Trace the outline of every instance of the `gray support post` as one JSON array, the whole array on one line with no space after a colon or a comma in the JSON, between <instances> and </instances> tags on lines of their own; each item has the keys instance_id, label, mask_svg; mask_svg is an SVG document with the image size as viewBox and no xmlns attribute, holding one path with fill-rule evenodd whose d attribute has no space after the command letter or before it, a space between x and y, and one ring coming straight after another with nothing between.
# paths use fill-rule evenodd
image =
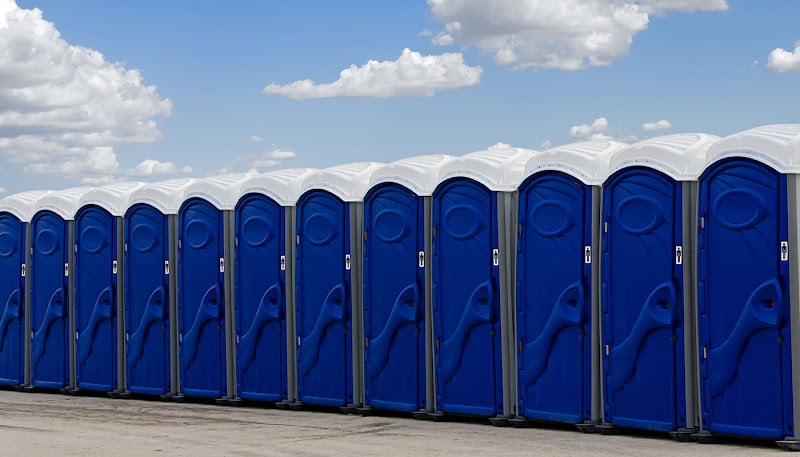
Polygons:
<instances>
[{"instance_id":1,"label":"gray support post","mask_svg":"<svg viewBox=\"0 0 800 457\"><path fill-rule=\"evenodd\" d=\"M24 360L24 379L23 386L31 386L31 346L32 324L30 316L31 314L31 290L32 284L31 280L32 232L32 224L29 222L25 222L25 270L26 274L25 278L24 301L24 352L23 356Z\"/></svg>"},{"instance_id":2,"label":"gray support post","mask_svg":"<svg viewBox=\"0 0 800 457\"><path fill-rule=\"evenodd\" d=\"M497 425L503 425L505 420L516 415L517 406L516 397L516 332L514 315L515 311L514 293L515 271L516 209L517 192L498 192L497 196L498 226L499 270L501 345L502 360L503 412L501 420L492 421Z\"/></svg>"},{"instance_id":3,"label":"gray support post","mask_svg":"<svg viewBox=\"0 0 800 457\"><path fill-rule=\"evenodd\" d=\"M425 365L426 377L426 412L436 412L435 393L434 347L432 284L433 286L432 271L433 271L432 264L433 259L432 244L432 232L433 220L432 197L426 196L423 203L424 215L424 247L425 257L427 260L424 269L424 292L425 332L425 355L426 361Z\"/></svg>"},{"instance_id":4,"label":"gray support post","mask_svg":"<svg viewBox=\"0 0 800 457\"><path fill-rule=\"evenodd\" d=\"M794 436L785 438L784 443L789 444L784 448L792 450L800 449L800 434L798 430L800 426L800 339L798 333L800 333L800 224L798 210L800 206L800 175L790 173L787 177L788 232L790 270L790 332L792 363L792 383Z\"/></svg>"},{"instance_id":5,"label":"gray support post","mask_svg":"<svg viewBox=\"0 0 800 457\"><path fill-rule=\"evenodd\" d=\"M363 313L363 280L362 276L363 254L363 233L364 227L363 210L364 206L363 202L349 202L350 226L351 284L350 288L352 309L351 320L352 355L353 395L353 407L363 407L365 394L364 383L364 336Z\"/></svg>"},{"instance_id":6,"label":"gray support post","mask_svg":"<svg viewBox=\"0 0 800 457\"><path fill-rule=\"evenodd\" d=\"M178 264L178 214L168 214L169 260L169 310L170 332L170 370L171 388L170 395L175 396L180 395L179 347L178 334L178 278L177 274Z\"/></svg>"},{"instance_id":7,"label":"gray support post","mask_svg":"<svg viewBox=\"0 0 800 457\"><path fill-rule=\"evenodd\" d=\"M126 375L126 371L125 319L124 286L124 221L123 217L115 217L116 223L117 244L116 261L117 265L116 286L116 317L117 339L117 381L116 392L127 392Z\"/></svg>"},{"instance_id":8,"label":"gray support post","mask_svg":"<svg viewBox=\"0 0 800 457\"><path fill-rule=\"evenodd\" d=\"M602 201L601 188L593 185L592 190L591 239L592 249L591 278L591 327L590 331L591 339L591 397L590 424L598 425L602 423L602 406L603 402L602 393L601 338L601 286L601 266L602 252L601 239L602 213Z\"/></svg>"},{"instance_id":9,"label":"gray support post","mask_svg":"<svg viewBox=\"0 0 800 457\"><path fill-rule=\"evenodd\" d=\"M296 210L295 206L285 207L285 257L286 261L285 280L286 319L287 359L287 403L293 403L297 401L297 354L296 331L296 294L295 275L296 253L296 223L295 216Z\"/></svg>"},{"instance_id":10,"label":"gray support post","mask_svg":"<svg viewBox=\"0 0 800 457\"><path fill-rule=\"evenodd\" d=\"M234 248L235 238L234 227L234 212L230 210L223 211L224 229L224 263L225 267L224 276L225 312L226 370L227 399L235 399L238 395L237 391L236 366L235 314L234 291L234 270L235 266L234 255Z\"/></svg>"},{"instance_id":11,"label":"gray support post","mask_svg":"<svg viewBox=\"0 0 800 457\"><path fill-rule=\"evenodd\" d=\"M698 191L697 182L683 182L683 225L682 229L683 283L684 315L684 347L685 369L686 419L686 429L682 431L692 433L699 429L699 419L700 415L698 398L699 384L699 362L697 352L697 333L698 325L696 275L697 231Z\"/></svg>"},{"instance_id":12,"label":"gray support post","mask_svg":"<svg viewBox=\"0 0 800 457\"><path fill-rule=\"evenodd\" d=\"M68 267L66 272L68 276L67 280L68 288L68 307L69 348L69 373L70 371L68 390L72 390L77 388L77 370L76 341L77 337L75 313L75 254L77 251L77 245L75 242L75 224L74 220L67 221L68 227L68 242L67 246L70 246L68 257Z\"/></svg>"}]
</instances>

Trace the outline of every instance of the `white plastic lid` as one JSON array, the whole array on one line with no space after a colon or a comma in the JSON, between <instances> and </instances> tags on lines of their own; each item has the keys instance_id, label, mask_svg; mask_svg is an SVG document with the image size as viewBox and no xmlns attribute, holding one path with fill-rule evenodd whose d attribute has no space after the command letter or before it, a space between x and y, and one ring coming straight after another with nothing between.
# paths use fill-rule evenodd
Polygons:
<instances>
[{"instance_id":1,"label":"white plastic lid","mask_svg":"<svg viewBox=\"0 0 800 457\"><path fill-rule=\"evenodd\" d=\"M744 157L759 161L771 167L780 173L789 174L800 174L800 124L778 124L758 127L733 134L722 139L713 145L708 151L704 165L709 166L713 163L722 159L732 157Z\"/></svg>"},{"instance_id":2,"label":"white plastic lid","mask_svg":"<svg viewBox=\"0 0 800 457\"><path fill-rule=\"evenodd\" d=\"M711 145L718 141L719 137L713 135L696 133L660 136L648 139L621 149L611 157L608 174L610 176L622 169L637 166L651 168L666 174L677 181L689 181L696 180L701 173L704 165L706 153Z\"/></svg>"},{"instance_id":3,"label":"white plastic lid","mask_svg":"<svg viewBox=\"0 0 800 457\"><path fill-rule=\"evenodd\" d=\"M39 200L51 192L47 190L36 190L18 193L10 195L0 200L0 212L6 212L12 214L22 222L30 222L35 212L36 205Z\"/></svg>"},{"instance_id":4,"label":"white plastic lid","mask_svg":"<svg viewBox=\"0 0 800 457\"><path fill-rule=\"evenodd\" d=\"M111 215L119 217L123 216L129 207L128 202L131 193L143 185L143 183L137 182L120 182L93 188L84 194L83 194L78 203L78 210L86 206L95 205L107 210Z\"/></svg>"},{"instance_id":5,"label":"white plastic lid","mask_svg":"<svg viewBox=\"0 0 800 457\"><path fill-rule=\"evenodd\" d=\"M379 169L372 174L369 185L370 189L381 183L396 183L404 186L419 196L430 196L439 182L439 175L441 168L456 157L448 155L425 155L400 160L390 163Z\"/></svg>"},{"instance_id":6,"label":"white plastic lid","mask_svg":"<svg viewBox=\"0 0 800 457\"><path fill-rule=\"evenodd\" d=\"M301 194L314 189L325 190L335 195L343 201L349 202L362 201L368 189L371 175L385 164L372 162L358 162L356 163L346 164L318 170L310 174L302 181Z\"/></svg>"},{"instance_id":7,"label":"white plastic lid","mask_svg":"<svg viewBox=\"0 0 800 457\"><path fill-rule=\"evenodd\" d=\"M602 140L603 141L590 141L573 143L549 149L539 154L535 154L527 161L524 179L536 173L544 171L559 171L574 177L587 185L600 185L607 179L609 163L612 155L628 145L619 142Z\"/></svg>"},{"instance_id":8,"label":"white plastic lid","mask_svg":"<svg viewBox=\"0 0 800 457\"><path fill-rule=\"evenodd\" d=\"M152 183L146 183L132 192L129 197L128 206L130 207L140 203L147 204L157 209L164 214L177 214L182 203L185 190L194 180L190 178L182 178Z\"/></svg>"},{"instance_id":9,"label":"white plastic lid","mask_svg":"<svg viewBox=\"0 0 800 457\"><path fill-rule=\"evenodd\" d=\"M302 193L302 187L304 180L317 171L311 168L297 168L293 169L278 170L265 173L250 174L242 183L239 189L239 195L237 200L246 195L253 193L262 194L270 198L278 204L285 207L294 206Z\"/></svg>"},{"instance_id":10,"label":"white plastic lid","mask_svg":"<svg viewBox=\"0 0 800 457\"><path fill-rule=\"evenodd\" d=\"M471 153L455 158L442 166L439 175L438 184L455 177L464 177L472 179L484 185L492 191L510 192L515 191L523 179L526 163L537 151L519 148L501 147L497 147Z\"/></svg>"},{"instance_id":11,"label":"white plastic lid","mask_svg":"<svg viewBox=\"0 0 800 457\"><path fill-rule=\"evenodd\" d=\"M220 210L233 210L238 200L239 190L242 184L247 180L250 175L246 173L236 173L195 180L186 186L183 196L182 203L192 198L200 198L206 200Z\"/></svg>"},{"instance_id":12,"label":"white plastic lid","mask_svg":"<svg viewBox=\"0 0 800 457\"><path fill-rule=\"evenodd\" d=\"M65 220L73 220L76 213L79 208L79 203L84 194L91 190L91 187L76 187L57 191L53 191L37 200L34 210L34 215L41 211L51 211Z\"/></svg>"}]
</instances>

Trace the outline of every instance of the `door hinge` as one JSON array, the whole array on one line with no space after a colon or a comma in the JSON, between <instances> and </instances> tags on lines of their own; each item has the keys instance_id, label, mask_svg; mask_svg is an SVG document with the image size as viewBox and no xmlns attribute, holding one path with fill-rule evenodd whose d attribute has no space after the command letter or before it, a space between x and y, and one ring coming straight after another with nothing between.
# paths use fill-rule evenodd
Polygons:
<instances>
[{"instance_id":1,"label":"door hinge","mask_svg":"<svg viewBox=\"0 0 800 457\"><path fill-rule=\"evenodd\" d=\"M440 348L440 340L438 337L436 340L436 349L439 350Z\"/></svg>"},{"instance_id":2,"label":"door hinge","mask_svg":"<svg viewBox=\"0 0 800 457\"><path fill-rule=\"evenodd\" d=\"M79 332L77 331L75 331L75 340L78 341L79 339Z\"/></svg>"},{"instance_id":3,"label":"door hinge","mask_svg":"<svg viewBox=\"0 0 800 457\"><path fill-rule=\"evenodd\" d=\"M610 345L606 344L605 347L605 355L608 356L610 355Z\"/></svg>"},{"instance_id":4,"label":"door hinge","mask_svg":"<svg viewBox=\"0 0 800 457\"><path fill-rule=\"evenodd\" d=\"M236 337L236 344L239 344L240 342L240 335L237 334Z\"/></svg>"},{"instance_id":5,"label":"door hinge","mask_svg":"<svg viewBox=\"0 0 800 457\"><path fill-rule=\"evenodd\" d=\"M180 238L178 241L178 249L181 249L182 247L182 241Z\"/></svg>"},{"instance_id":6,"label":"door hinge","mask_svg":"<svg viewBox=\"0 0 800 457\"><path fill-rule=\"evenodd\" d=\"M786 241L781 241L780 246L780 253L781 261L788 261L789 254L788 251L788 242Z\"/></svg>"},{"instance_id":7,"label":"door hinge","mask_svg":"<svg viewBox=\"0 0 800 457\"><path fill-rule=\"evenodd\" d=\"M124 243L124 251L127 252L128 250L128 243Z\"/></svg>"},{"instance_id":8,"label":"door hinge","mask_svg":"<svg viewBox=\"0 0 800 457\"><path fill-rule=\"evenodd\" d=\"M345 268L346 270L350 270L351 268L351 258L350 254L346 254L345 257Z\"/></svg>"},{"instance_id":9,"label":"door hinge","mask_svg":"<svg viewBox=\"0 0 800 457\"><path fill-rule=\"evenodd\" d=\"M169 275L170 273L169 261L165 259L164 264L164 273L165 275Z\"/></svg>"},{"instance_id":10,"label":"door hinge","mask_svg":"<svg viewBox=\"0 0 800 457\"><path fill-rule=\"evenodd\" d=\"M219 258L219 271L220 273L224 273L225 271L225 263L224 258Z\"/></svg>"},{"instance_id":11,"label":"door hinge","mask_svg":"<svg viewBox=\"0 0 800 457\"><path fill-rule=\"evenodd\" d=\"M519 352L522 353L524 348L524 344L522 339L520 339L519 342Z\"/></svg>"},{"instance_id":12,"label":"door hinge","mask_svg":"<svg viewBox=\"0 0 800 457\"><path fill-rule=\"evenodd\" d=\"M281 271L285 271L286 269L286 257L285 255L281 255L280 258L280 269Z\"/></svg>"},{"instance_id":13,"label":"door hinge","mask_svg":"<svg viewBox=\"0 0 800 457\"><path fill-rule=\"evenodd\" d=\"M300 245L300 235L296 235L296 245Z\"/></svg>"},{"instance_id":14,"label":"door hinge","mask_svg":"<svg viewBox=\"0 0 800 457\"><path fill-rule=\"evenodd\" d=\"M524 231L523 226L523 225L521 222L519 225L519 235L522 235Z\"/></svg>"},{"instance_id":15,"label":"door hinge","mask_svg":"<svg viewBox=\"0 0 800 457\"><path fill-rule=\"evenodd\" d=\"M300 347L301 345L301 338L299 335L297 338L297 346Z\"/></svg>"},{"instance_id":16,"label":"door hinge","mask_svg":"<svg viewBox=\"0 0 800 457\"><path fill-rule=\"evenodd\" d=\"M708 359L708 351L707 346L704 346L703 349L703 357L704 359Z\"/></svg>"},{"instance_id":17,"label":"door hinge","mask_svg":"<svg viewBox=\"0 0 800 457\"><path fill-rule=\"evenodd\" d=\"M703 229L704 229L705 223L705 218L706 217L702 216L700 218L700 228Z\"/></svg>"},{"instance_id":18,"label":"door hinge","mask_svg":"<svg viewBox=\"0 0 800 457\"><path fill-rule=\"evenodd\" d=\"M181 333L179 333L178 338L179 343L182 343L183 341L183 334Z\"/></svg>"},{"instance_id":19,"label":"door hinge","mask_svg":"<svg viewBox=\"0 0 800 457\"><path fill-rule=\"evenodd\" d=\"M496 248L492 250L492 258L493 266L499 266L499 249L496 249Z\"/></svg>"},{"instance_id":20,"label":"door hinge","mask_svg":"<svg viewBox=\"0 0 800 457\"><path fill-rule=\"evenodd\" d=\"M367 347L368 349L369 345L369 339L367 336L365 339L365 347Z\"/></svg>"},{"instance_id":21,"label":"door hinge","mask_svg":"<svg viewBox=\"0 0 800 457\"><path fill-rule=\"evenodd\" d=\"M118 272L118 262L117 260L113 260L112 263L112 274L117 274Z\"/></svg>"},{"instance_id":22,"label":"door hinge","mask_svg":"<svg viewBox=\"0 0 800 457\"><path fill-rule=\"evenodd\" d=\"M591 246L588 245L584 247L584 263L586 264L590 264L592 263Z\"/></svg>"},{"instance_id":23,"label":"door hinge","mask_svg":"<svg viewBox=\"0 0 800 457\"><path fill-rule=\"evenodd\" d=\"M425 266L425 255L424 251L419 251L418 254L418 267L420 268L424 268Z\"/></svg>"},{"instance_id":24,"label":"door hinge","mask_svg":"<svg viewBox=\"0 0 800 457\"><path fill-rule=\"evenodd\" d=\"M607 233L608 231L608 221L605 221L604 224L604 232Z\"/></svg>"},{"instance_id":25,"label":"door hinge","mask_svg":"<svg viewBox=\"0 0 800 457\"><path fill-rule=\"evenodd\" d=\"M682 246L678 245L676 246L675 247L675 261L676 265L682 265L683 261L683 259Z\"/></svg>"},{"instance_id":26,"label":"door hinge","mask_svg":"<svg viewBox=\"0 0 800 457\"><path fill-rule=\"evenodd\" d=\"M130 333L126 333L125 336L125 340L127 343L130 339Z\"/></svg>"}]
</instances>

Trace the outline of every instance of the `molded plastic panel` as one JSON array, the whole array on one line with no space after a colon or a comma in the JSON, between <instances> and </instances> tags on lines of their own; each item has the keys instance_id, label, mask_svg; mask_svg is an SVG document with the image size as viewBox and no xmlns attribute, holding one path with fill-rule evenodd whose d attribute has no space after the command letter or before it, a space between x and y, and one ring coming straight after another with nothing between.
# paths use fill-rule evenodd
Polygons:
<instances>
[{"instance_id":1,"label":"molded plastic panel","mask_svg":"<svg viewBox=\"0 0 800 457\"><path fill-rule=\"evenodd\" d=\"M776 439L793 435L792 422L790 300L788 290L789 261L781 261L781 241L787 239L786 177L766 166L748 159L731 159L715 164L702 178L700 188L700 214L704 219L704 227L700 229L699 287L700 346L706 348L707 358L701 357L701 384L703 423L711 432Z\"/></svg>"},{"instance_id":2,"label":"molded plastic panel","mask_svg":"<svg viewBox=\"0 0 800 457\"><path fill-rule=\"evenodd\" d=\"M9 213L0 213L0 384L12 386L16 386L24 383L24 361L23 357L24 343L24 278L21 272L22 266L25 262L25 237L26 225L13 215Z\"/></svg>"},{"instance_id":3,"label":"molded plastic panel","mask_svg":"<svg viewBox=\"0 0 800 457\"><path fill-rule=\"evenodd\" d=\"M235 212L236 264L234 281L237 346L237 371L238 395L243 398L266 401L277 401L287 398L287 375L285 272L281 267L280 258L285 252L285 236L284 209L268 197L258 194L245 196L238 204Z\"/></svg>"},{"instance_id":4,"label":"molded plastic panel","mask_svg":"<svg viewBox=\"0 0 800 457\"><path fill-rule=\"evenodd\" d=\"M639 168L627 168L613 176L604 189L602 303L605 421L621 426L645 429L670 431L685 426L683 303L682 265L676 265L675 246L681 244L682 230L682 193L681 184L655 170Z\"/></svg>"},{"instance_id":5,"label":"molded plastic panel","mask_svg":"<svg viewBox=\"0 0 800 457\"><path fill-rule=\"evenodd\" d=\"M419 253L424 250L424 200L398 184L384 184L369 193L365 202L364 326L367 344L365 350L365 370L366 404L378 408L402 411L414 411L425 407L424 268L420 266Z\"/></svg>"},{"instance_id":6,"label":"molded plastic panel","mask_svg":"<svg viewBox=\"0 0 800 457\"><path fill-rule=\"evenodd\" d=\"M153 207L145 204L137 204L128 211L125 218L125 241L126 245L125 276L126 377L128 389L135 393L162 395L170 392L169 307L169 277L165 268L169 255L168 217Z\"/></svg>"},{"instance_id":7,"label":"molded plastic panel","mask_svg":"<svg viewBox=\"0 0 800 457\"><path fill-rule=\"evenodd\" d=\"M464 178L457 178L443 184L435 191L433 200L434 224L433 294L434 300L435 364L437 407L446 412L484 416L493 416L502 412L502 392L499 281L499 266L493 266L493 250L497 245L497 221L496 194L477 182Z\"/></svg>"},{"instance_id":8,"label":"molded plastic panel","mask_svg":"<svg viewBox=\"0 0 800 457\"><path fill-rule=\"evenodd\" d=\"M345 256L349 251L349 210L346 203L326 191L317 190L306 193L299 200L297 208L297 229L299 240L297 247L297 335L299 344L297 360L298 366L298 399L304 403L333 406L343 406L353 402L350 275L346 268Z\"/></svg>"},{"instance_id":9,"label":"molded plastic panel","mask_svg":"<svg viewBox=\"0 0 800 457\"><path fill-rule=\"evenodd\" d=\"M75 221L75 242L77 249L75 255L75 323L78 337L76 345L77 388L101 391L111 391L117 387L117 322L116 318L117 300L117 276L113 270L113 262L117 260L117 239L116 218L107 211L97 206L86 206L78 212Z\"/></svg>"},{"instance_id":10,"label":"molded plastic panel","mask_svg":"<svg viewBox=\"0 0 800 457\"><path fill-rule=\"evenodd\" d=\"M49 211L41 211L35 215L32 221L31 292L31 328L32 334L31 357L31 381L34 386L48 388L61 388L69 385L68 324L68 311L69 307L68 278L65 270L69 260L68 225L62 218Z\"/></svg>"},{"instance_id":11,"label":"molded plastic panel","mask_svg":"<svg viewBox=\"0 0 800 457\"><path fill-rule=\"evenodd\" d=\"M592 212L591 187L562 172L545 172L533 176L520 190L517 295L518 369L519 414L526 418L575 423L591 418L591 251L587 262L584 247L591 246L592 226Z\"/></svg>"},{"instance_id":12,"label":"molded plastic panel","mask_svg":"<svg viewBox=\"0 0 800 457\"><path fill-rule=\"evenodd\" d=\"M224 236L223 213L206 200L192 199L182 205L179 215L179 252L178 319L180 338L180 375L181 392L187 395L216 398L226 395L225 304L224 277Z\"/></svg>"}]
</instances>

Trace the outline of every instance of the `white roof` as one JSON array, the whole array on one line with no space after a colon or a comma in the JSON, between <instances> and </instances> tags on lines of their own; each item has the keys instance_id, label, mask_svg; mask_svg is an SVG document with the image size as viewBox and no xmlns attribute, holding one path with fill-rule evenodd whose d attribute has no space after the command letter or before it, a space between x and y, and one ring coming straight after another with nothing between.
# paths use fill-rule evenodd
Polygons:
<instances>
[{"instance_id":1,"label":"white roof","mask_svg":"<svg viewBox=\"0 0 800 457\"><path fill-rule=\"evenodd\" d=\"M143 183L137 182L121 182L93 188L81 196L78 203L78 209L82 208L89 205L96 205L106 210L114 216L123 216L129 207L128 200L131 193L143 185Z\"/></svg>"},{"instance_id":2,"label":"white roof","mask_svg":"<svg viewBox=\"0 0 800 457\"><path fill-rule=\"evenodd\" d=\"M496 148L470 153L456 158L443 165L440 171L438 184L455 177L467 177L479 182L493 191L501 191L510 192L516 190L522 180L527 162L537 151L526 149L510 148Z\"/></svg>"},{"instance_id":3,"label":"white roof","mask_svg":"<svg viewBox=\"0 0 800 457\"><path fill-rule=\"evenodd\" d=\"M128 206L130 207L139 203L147 204L154 207L164 214L177 214L183 201L183 196L186 188L196 180L189 178L182 178L152 183L146 183L132 192L129 197Z\"/></svg>"},{"instance_id":4,"label":"white roof","mask_svg":"<svg viewBox=\"0 0 800 457\"><path fill-rule=\"evenodd\" d=\"M396 183L404 186L419 196L431 196L439 181L439 173L443 165L455 158L449 155L425 155L400 160L390 163L377 170L372 174L369 185L370 188L382 183Z\"/></svg>"},{"instance_id":5,"label":"white roof","mask_svg":"<svg viewBox=\"0 0 800 457\"><path fill-rule=\"evenodd\" d=\"M55 190L37 200L33 210L34 215L40 211L52 211L67 222L75 219L75 215L78 211L80 201L84 194L93 189L90 187L74 187L70 189Z\"/></svg>"},{"instance_id":6,"label":"white roof","mask_svg":"<svg viewBox=\"0 0 800 457\"><path fill-rule=\"evenodd\" d=\"M572 176L588 185L601 185L608 176L608 169L610 160L613 154L627 146L626 144L618 142L601 140L603 141L593 141L579 142L556 147L534 155L528 160L525 170L525 178L541 171L559 171Z\"/></svg>"},{"instance_id":7,"label":"white roof","mask_svg":"<svg viewBox=\"0 0 800 457\"><path fill-rule=\"evenodd\" d=\"M270 198L280 205L286 207L295 205L302 192L303 181L317 170L310 168L295 168L262 173L250 174L241 184L237 198L253 193L263 194Z\"/></svg>"},{"instance_id":8,"label":"white roof","mask_svg":"<svg viewBox=\"0 0 800 457\"><path fill-rule=\"evenodd\" d=\"M52 191L45 190L36 190L34 191L28 191L10 195L0 200L0 212L6 212L14 215L23 222L30 222L33 216L37 202Z\"/></svg>"},{"instance_id":9,"label":"white roof","mask_svg":"<svg viewBox=\"0 0 800 457\"><path fill-rule=\"evenodd\" d=\"M696 133L660 136L648 139L629 146L616 152L611 158L608 172L609 176L622 169L637 166L651 168L664 173L677 181L685 181L696 180L702 171L704 165L706 152L711 145L720 138L713 135Z\"/></svg>"},{"instance_id":10,"label":"white roof","mask_svg":"<svg viewBox=\"0 0 800 457\"><path fill-rule=\"evenodd\" d=\"M344 201L361 201L369 188L369 181L372 173L384 166L384 164L373 162L359 162L346 164L318 170L310 174L302 181L301 194L314 189L327 190Z\"/></svg>"},{"instance_id":11,"label":"white roof","mask_svg":"<svg viewBox=\"0 0 800 457\"><path fill-rule=\"evenodd\" d=\"M194 198L200 198L206 200L220 210L233 210L238 200L239 189L250 175L246 173L236 173L195 180L185 187L182 199L184 201Z\"/></svg>"},{"instance_id":12,"label":"white roof","mask_svg":"<svg viewBox=\"0 0 800 457\"><path fill-rule=\"evenodd\" d=\"M780 173L791 174L800 174L800 124L778 124L758 127L733 134L722 139L713 145L708 151L705 162L707 166L719 160L730 157L744 157L759 161L773 168Z\"/></svg>"}]
</instances>

